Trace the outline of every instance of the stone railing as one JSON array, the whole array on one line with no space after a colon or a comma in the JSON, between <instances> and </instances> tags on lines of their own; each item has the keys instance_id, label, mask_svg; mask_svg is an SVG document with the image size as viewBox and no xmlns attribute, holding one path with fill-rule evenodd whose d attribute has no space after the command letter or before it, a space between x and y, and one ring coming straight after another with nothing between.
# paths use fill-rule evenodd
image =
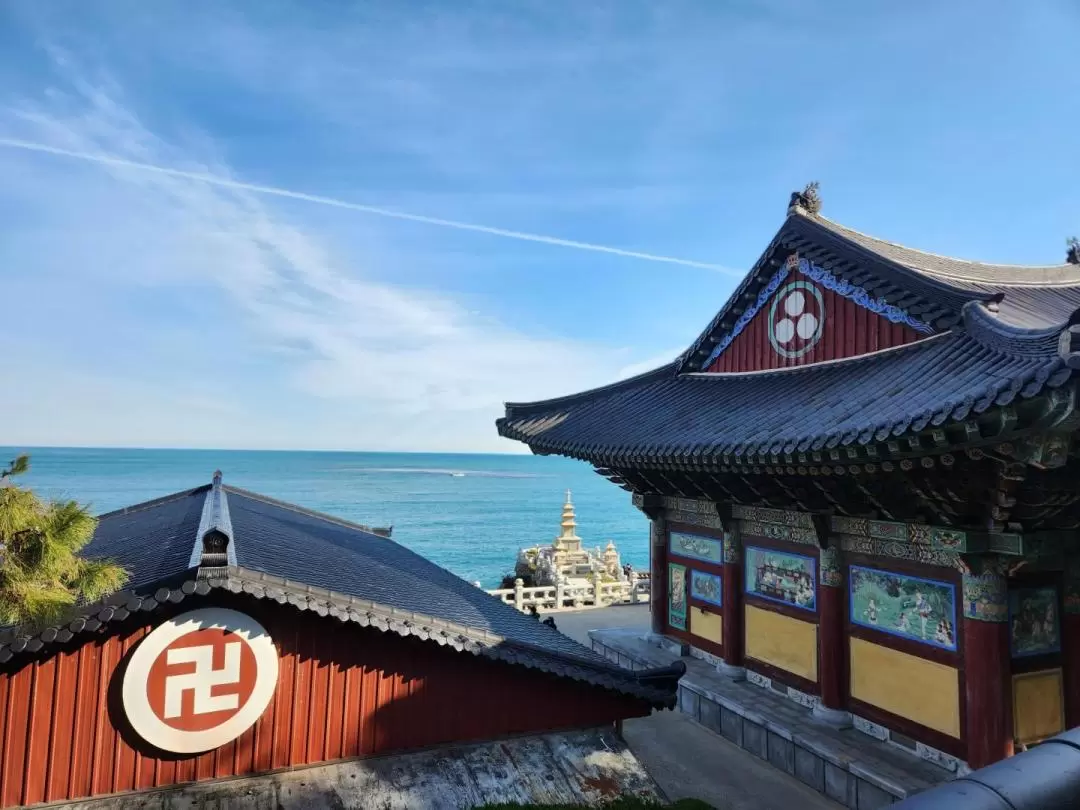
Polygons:
<instances>
[{"instance_id":1,"label":"stone railing","mask_svg":"<svg viewBox=\"0 0 1080 810\"><path fill-rule=\"evenodd\" d=\"M488 593L499 598L505 603L523 612L532 612L532 608L545 612L605 607L618 604L633 604L648 600L649 586L649 577L635 574L629 581L604 582L598 578L592 582L584 585L561 584L549 586L525 587L522 579L516 579L514 588L489 590Z\"/></svg>"}]
</instances>

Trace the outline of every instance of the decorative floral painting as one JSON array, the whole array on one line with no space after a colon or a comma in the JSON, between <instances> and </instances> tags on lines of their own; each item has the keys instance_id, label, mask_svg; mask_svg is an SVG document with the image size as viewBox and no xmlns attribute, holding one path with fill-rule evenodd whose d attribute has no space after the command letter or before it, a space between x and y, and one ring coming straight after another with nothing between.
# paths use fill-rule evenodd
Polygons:
<instances>
[{"instance_id":1,"label":"decorative floral painting","mask_svg":"<svg viewBox=\"0 0 1080 810\"><path fill-rule=\"evenodd\" d=\"M669 604L668 619L670 626L682 630L686 630L687 597L686 588L686 567L669 563Z\"/></svg>"},{"instance_id":2,"label":"decorative floral painting","mask_svg":"<svg viewBox=\"0 0 1080 810\"><path fill-rule=\"evenodd\" d=\"M811 611L816 611L816 593L815 560L809 556L748 546L745 550L745 589L748 594Z\"/></svg>"},{"instance_id":3,"label":"decorative floral painting","mask_svg":"<svg viewBox=\"0 0 1080 810\"><path fill-rule=\"evenodd\" d=\"M717 606L722 606L722 580L719 575L691 570L691 596Z\"/></svg>"},{"instance_id":4,"label":"decorative floral painting","mask_svg":"<svg viewBox=\"0 0 1080 810\"><path fill-rule=\"evenodd\" d=\"M852 623L947 650L956 650L956 587L949 583L925 579L887 571L852 565L849 570L849 597L850 619Z\"/></svg>"},{"instance_id":5,"label":"decorative floral painting","mask_svg":"<svg viewBox=\"0 0 1080 810\"><path fill-rule=\"evenodd\" d=\"M1058 592L1054 585L1010 590L1008 599L1009 603L1010 644L1012 657L1026 657L1061 652L1061 640Z\"/></svg>"},{"instance_id":6,"label":"decorative floral painting","mask_svg":"<svg viewBox=\"0 0 1080 810\"><path fill-rule=\"evenodd\" d=\"M672 531L669 535L670 545L670 554L719 564L723 564L723 545L721 540L698 535Z\"/></svg>"}]
</instances>

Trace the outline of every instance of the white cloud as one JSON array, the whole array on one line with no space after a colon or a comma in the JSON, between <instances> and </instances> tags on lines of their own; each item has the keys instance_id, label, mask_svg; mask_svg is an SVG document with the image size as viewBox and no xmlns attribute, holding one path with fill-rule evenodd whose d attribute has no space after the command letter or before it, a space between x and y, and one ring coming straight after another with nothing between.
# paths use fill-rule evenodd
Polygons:
<instances>
[{"instance_id":1,"label":"white cloud","mask_svg":"<svg viewBox=\"0 0 1080 810\"><path fill-rule=\"evenodd\" d=\"M97 324L91 312L82 323L41 323L39 335L20 335L26 357L47 356L48 368L37 361L17 364L10 353L0 367L6 380L20 380L21 398L0 398L0 443L274 447L299 446L369 449L520 450L496 438L493 422L503 402L553 396L609 381L632 357L621 351L557 337L535 337L478 315L446 291L407 289L371 279L364 270L386 257L343 253L323 243L303 220L243 189L217 187L191 179L122 168L63 164L63 157L0 154L0 170L19 167L17 183L0 190L0 200L35 212L39 254L13 246L5 260L19 266L19 285L43 282L26 305L39 307L47 293L45 280L58 285L50 295L94 294L120 314L132 288L179 302L194 295L190 325L160 324L162 334L174 329L174 339L147 339L138 363L122 369L109 369L117 325ZM74 78L74 92L55 91L0 111L2 133L64 149L91 152L229 177L231 172L202 135L194 153L154 133L125 105L117 85ZM80 340L97 357L97 367L40 348L65 329L82 329ZM264 363L259 381L235 379L235 370ZM150 313L130 312L141 323ZM79 246L96 245L92 256Z\"/></svg>"}]
</instances>

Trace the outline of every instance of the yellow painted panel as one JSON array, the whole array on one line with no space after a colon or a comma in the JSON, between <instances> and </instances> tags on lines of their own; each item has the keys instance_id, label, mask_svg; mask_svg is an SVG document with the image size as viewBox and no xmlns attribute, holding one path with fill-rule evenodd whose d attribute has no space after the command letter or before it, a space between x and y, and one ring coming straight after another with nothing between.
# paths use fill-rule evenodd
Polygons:
<instances>
[{"instance_id":1,"label":"yellow painted panel","mask_svg":"<svg viewBox=\"0 0 1080 810\"><path fill-rule=\"evenodd\" d=\"M812 681L817 681L817 626L812 623L795 619L782 614L747 605L744 612L745 628L745 655Z\"/></svg>"},{"instance_id":2,"label":"yellow painted panel","mask_svg":"<svg viewBox=\"0 0 1080 810\"><path fill-rule=\"evenodd\" d=\"M955 738L960 739L960 702L958 669L856 638L850 638L851 682L851 697Z\"/></svg>"},{"instance_id":3,"label":"yellow painted panel","mask_svg":"<svg viewBox=\"0 0 1080 810\"><path fill-rule=\"evenodd\" d=\"M1014 738L1022 744L1029 744L1048 738L1065 730L1063 698L1063 678L1061 668L1013 675Z\"/></svg>"},{"instance_id":4,"label":"yellow painted panel","mask_svg":"<svg viewBox=\"0 0 1080 810\"><path fill-rule=\"evenodd\" d=\"M722 615L706 611L699 607L693 606L691 610L690 631L691 635L698 637L719 645L723 643L722 627L723 621Z\"/></svg>"}]
</instances>

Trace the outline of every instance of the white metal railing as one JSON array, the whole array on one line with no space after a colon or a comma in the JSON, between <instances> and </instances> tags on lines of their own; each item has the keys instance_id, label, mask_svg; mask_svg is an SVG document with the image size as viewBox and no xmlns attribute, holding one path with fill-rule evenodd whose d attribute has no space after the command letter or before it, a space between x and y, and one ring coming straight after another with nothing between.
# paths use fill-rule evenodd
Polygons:
<instances>
[{"instance_id":1,"label":"white metal railing","mask_svg":"<svg viewBox=\"0 0 1080 810\"><path fill-rule=\"evenodd\" d=\"M632 604L648 600L649 588L649 577L634 574L629 581L616 581L604 582L599 577L584 585L570 585L563 583L551 586L525 587L522 579L515 580L514 588L489 590L488 593L499 598L505 603L523 612L531 612L533 608L546 612L606 607L617 604Z\"/></svg>"}]
</instances>

